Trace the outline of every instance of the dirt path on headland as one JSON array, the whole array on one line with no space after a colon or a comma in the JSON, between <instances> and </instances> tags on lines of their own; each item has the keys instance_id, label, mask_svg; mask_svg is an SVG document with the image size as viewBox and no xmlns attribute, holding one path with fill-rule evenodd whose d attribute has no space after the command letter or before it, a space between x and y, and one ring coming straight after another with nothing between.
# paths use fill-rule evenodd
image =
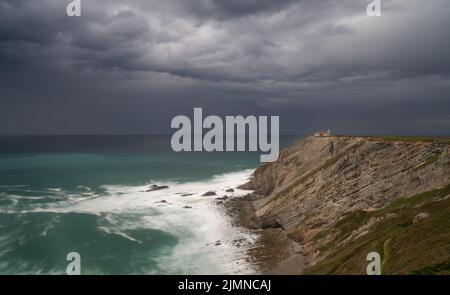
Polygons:
<instances>
[{"instance_id":1,"label":"dirt path on headland","mask_svg":"<svg viewBox=\"0 0 450 295\"><path fill-rule=\"evenodd\" d=\"M281 228L261 228L260 220L254 215L255 211L253 205L253 196L250 194L246 196L229 199L224 205L228 214L232 217L232 221L235 226L240 226L245 227L253 231L259 235L258 243L252 248L248 250L248 254L257 265L261 274L286 275L297 275L302 274L305 268L304 258L300 253L300 246L291 239L289 239Z\"/></svg>"}]
</instances>

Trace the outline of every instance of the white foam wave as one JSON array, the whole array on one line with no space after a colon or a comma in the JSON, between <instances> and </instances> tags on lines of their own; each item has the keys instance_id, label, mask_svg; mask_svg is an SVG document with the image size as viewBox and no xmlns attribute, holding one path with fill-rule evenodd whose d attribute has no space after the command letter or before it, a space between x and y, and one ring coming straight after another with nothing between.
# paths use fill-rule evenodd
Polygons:
<instances>
[{"instance_id":1,"label":"white foam wave","mask_svg":"<svg viewBox=\"0 0 450 295\"><path fill-rule=\"evenodd\" d=\"M94 214L104 219L99 229L107 233L122 235L125 238L139 242L124 232L129 229L146 228L164 231L172 234L179 238L179 243L171 254L160 258L160 269L171 274L216 274L253 273L252 266L245 262L246 257L242 247L238 248L234 245L233 240L246 239L250 244L256 241L256 237L250 232L231 226L229 218L215 203L216 196L204 197L204 192L213 191L219 196L227 195L231 197L244 195L249 192L235 188L250 177L253 170L245 170L215 176L208 180L183 183L171 181L160 182L156 184L170 186L166 189L148 192L149 185L141 186L107 185L102 187L106 193L100 196L70 196L63 201L52 203L45 207L31 209L32 212L43 212L66 213L73 212ZM231 188L235 190L231 193L225 191Z\"/></svg>"}]
</instances>

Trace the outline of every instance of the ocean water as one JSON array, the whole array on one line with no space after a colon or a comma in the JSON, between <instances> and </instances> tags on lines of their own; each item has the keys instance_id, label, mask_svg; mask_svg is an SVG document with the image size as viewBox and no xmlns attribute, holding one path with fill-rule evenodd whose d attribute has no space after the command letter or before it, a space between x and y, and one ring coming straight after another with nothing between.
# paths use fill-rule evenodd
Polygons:
<instances>
[{"instance_id":1,"label":"ocean water","mask_svg":"<svg viewBox=\"0 0 450 295\"><path fill-rule=\"evenodd\" d=\"M67 266L66 255L70 252L78 252L81 257L81 274L223 274L254 273L254 268L246 259L245 249L232 242L238 239L245 239L248 247L257 240L257 236L243 229L232 226L222 207L213 200L217 197L201 197L206 191L215 190L219 196L227 195L236 196L247 193L238 189L232 194L224 192L229 188L234 188L245 181L259 164L259 153L175 153L170 150L170 138L165 136L2 136L0 140L0 274L64 274ZM151 184L168 185L168 189L150 192L145 192ZM289 137L284 139L285 144L293 140Z\"/></svg>"}]
</instances>

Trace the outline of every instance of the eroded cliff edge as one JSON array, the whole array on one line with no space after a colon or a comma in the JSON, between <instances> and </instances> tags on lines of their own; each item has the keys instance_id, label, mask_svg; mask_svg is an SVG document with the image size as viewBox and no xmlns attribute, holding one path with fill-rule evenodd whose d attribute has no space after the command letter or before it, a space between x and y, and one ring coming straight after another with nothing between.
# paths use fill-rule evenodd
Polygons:
<instances>
[{"instance_id":1,"label":"eroded cliff edge","mask_svg":"<svg viewBox=\"0 0 450 295\"><path fill-rule=\"evenodd\" d=\"M254 217L262 228L279 228L288 239L301 246L297 252L304 256L308 267L305 273L365 273L367 253L377 250L382 256L384 273L409 273L441 270L450 272L450 140L443 138L382 137L360 137L338 136L326 138L310 137L300 140L282 151L278 161L260 166L249 182L242 187L256 191L250 202L254 209ZM286 245L292 254L292 245Z\"/></svg>"}]
</instances>

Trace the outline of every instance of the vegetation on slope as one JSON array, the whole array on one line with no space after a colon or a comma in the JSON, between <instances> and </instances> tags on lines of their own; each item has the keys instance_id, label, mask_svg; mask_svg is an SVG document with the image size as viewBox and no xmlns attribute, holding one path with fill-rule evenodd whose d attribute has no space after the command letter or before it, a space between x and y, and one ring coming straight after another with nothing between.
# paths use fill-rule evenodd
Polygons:
<instances>
[{"instance_id":1,"label":"vegetation on slope","mask_svg":"<svg viewBox=\"0 0 450 295\"><path fill-rule=\"evenodd\" d=\"M338 222L333 227L318 233L314 240L322 245L320 251L327 257L315 265L306 270L306 274L365 274L367 264L366 257L368 253L375 251L381 254L382 260L382 274L441 274L450 272L450 184L443 188L419 194L412 197L399 199L387 206L378 210L370 211L356 211L347 215Z\"/></svg>"}]
</instances>

